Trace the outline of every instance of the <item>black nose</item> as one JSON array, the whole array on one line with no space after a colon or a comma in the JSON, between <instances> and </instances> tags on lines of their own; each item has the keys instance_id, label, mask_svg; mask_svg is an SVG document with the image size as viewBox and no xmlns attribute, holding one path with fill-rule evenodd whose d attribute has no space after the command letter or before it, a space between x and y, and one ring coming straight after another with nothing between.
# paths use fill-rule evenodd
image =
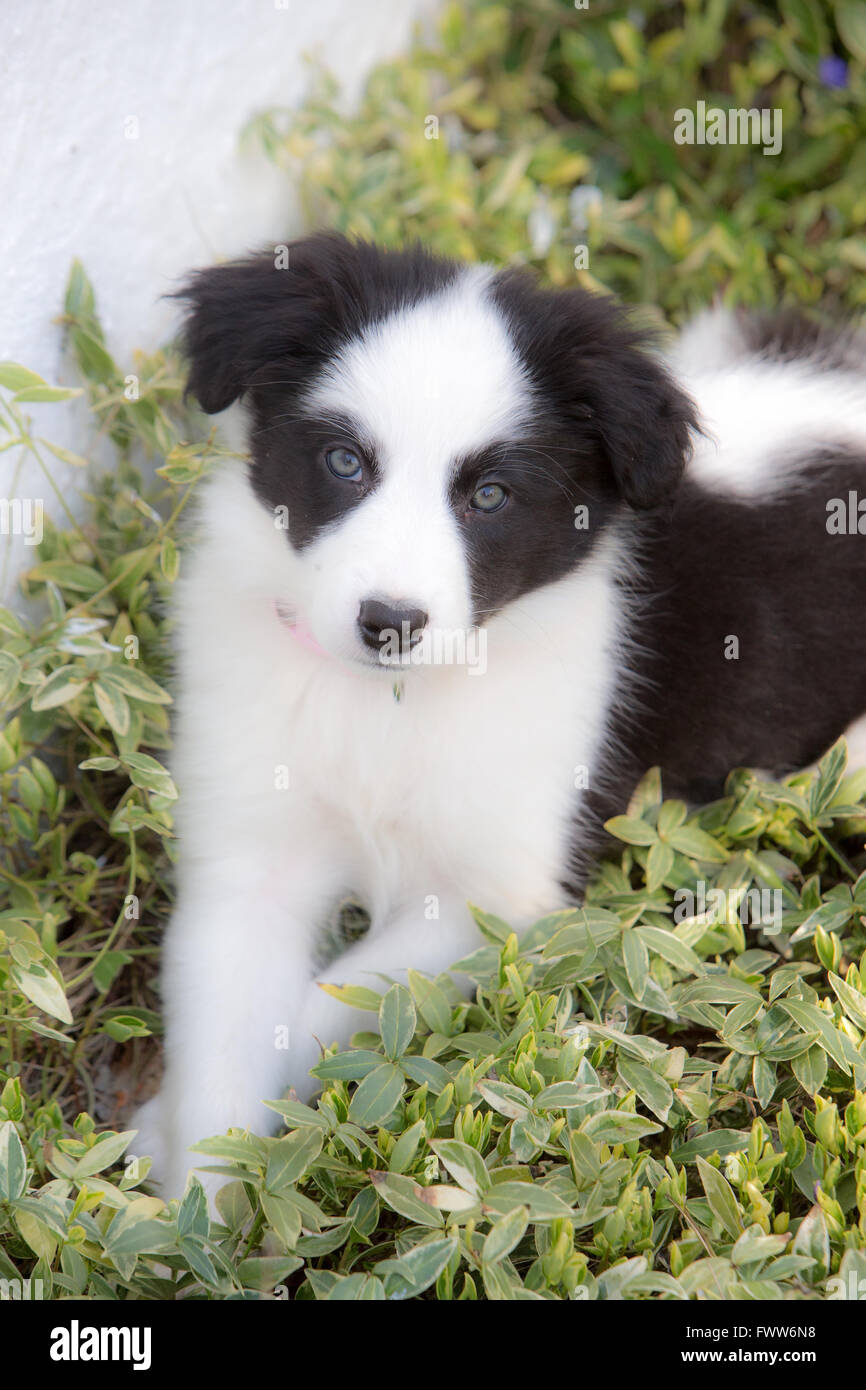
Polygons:
<instances>
[{"instance_id":1,"label":"black nose","mask_svg":"<svg viewBox=\"0 0 866 1390\"><path fill-rule=\"evenodd\" d=\"M379 654L387 644L392 644L401 654L407 652L419 639L428 619L427 613L398 600L392 603L375 599L366 599L361 602L357 621L360 634L364 644Z\"/></svg>"}]
</instances>

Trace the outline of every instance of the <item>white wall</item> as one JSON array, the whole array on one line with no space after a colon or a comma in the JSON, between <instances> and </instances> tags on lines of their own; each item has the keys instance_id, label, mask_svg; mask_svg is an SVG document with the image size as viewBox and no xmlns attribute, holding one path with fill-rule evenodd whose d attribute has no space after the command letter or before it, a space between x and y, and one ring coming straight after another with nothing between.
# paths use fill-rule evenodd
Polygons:
<instances>
[{"instance_id":1,"label":"white wall","mask_svg":"<svg viewBox=\"0 0 866 1390\"><path fill-rule=\"evenodd\" d=\"M238 132L253 113L266 107L298 105L308 87L307 51L323 57L352 101L371 65L408 47L414 21L433 12L435 0L52 0L4 0L0 19L0 358L19 361L53 382L74 381L61 355L61 330L56 323L70 262L78 256L92 279L110 348L122 365L135 347L155 348L170 333L176 308L160 299L184 270L299 231L298 210L286 177L257 153L239 151ZM65 406L30 406L40 432L68 449L81 450L85 412ZM30 459L17 475L15 449L0 454L0 496L44 497L50 511L50 495ZM32 562L33 551L0 534L0 550L13 547L5 566L0 562L0 598L22 559ZM56 462L53 474L72 501L82 475Z\"/></svg>"}]
</instances>

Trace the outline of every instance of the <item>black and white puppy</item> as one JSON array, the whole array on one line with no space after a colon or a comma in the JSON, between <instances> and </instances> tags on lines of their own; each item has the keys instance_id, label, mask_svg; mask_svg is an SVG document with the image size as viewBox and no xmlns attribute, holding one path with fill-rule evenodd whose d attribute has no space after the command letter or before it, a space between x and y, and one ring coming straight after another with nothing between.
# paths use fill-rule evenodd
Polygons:
<instances>
[{"instance_id":1,"label":"black and white puppy","mask_svg":"<svg viewBox=\"0 0 866 1390\"><path fill-rule=\"evenodd\" d=\"M866 523L856 494L866 478L866 351L854 337L824 333L795 318L762 321L714 311L688 329L667 366L610 300L577 290L547 291L522 273L446 263L417 248L393 253L324 233L292 245L286 270L269 254L197 272L187 286L190 391L211 414L244 400L251 461L227 467L207 487L200 540L180 589L177 754L181 855L177 907L164 944L166 1071L162 1092L141 1112L138 1151L152 1154L169 1195L183 1190L192 1142L233 1125L272 1129L275 1116L261 1104L292 1086L309 1095L318 1048L370 1024L319 988L317 980L377 984L376 973L439 972L478 944L467 899L521 927L574 898L602 817L622 809L637 775L658 762L667 793L706 800L741 763L783 773L813 760L866 709L866 646L860 632L866 588ZM368 936L318 971L319 931L346 893L357 894L372 916Z\"/></svg>"}]
</instances>

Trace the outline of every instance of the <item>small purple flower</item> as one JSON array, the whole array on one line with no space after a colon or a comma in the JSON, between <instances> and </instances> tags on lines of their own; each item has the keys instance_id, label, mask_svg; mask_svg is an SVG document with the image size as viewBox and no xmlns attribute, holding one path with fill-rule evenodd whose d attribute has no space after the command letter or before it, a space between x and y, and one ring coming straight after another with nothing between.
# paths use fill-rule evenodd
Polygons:
<instances>
[{"instance_id":1,"label":"small purple flower","mask_svg":"<svg viewBox=\"0 0 866 1390\"><path fill-rule=\"evenodd\" d=\"M844 89L848 83L848 66L845 60L835 55L831 55L820 59L818 70L820 81L827 87L838 89Z\"/></svg>"}]
</instances>

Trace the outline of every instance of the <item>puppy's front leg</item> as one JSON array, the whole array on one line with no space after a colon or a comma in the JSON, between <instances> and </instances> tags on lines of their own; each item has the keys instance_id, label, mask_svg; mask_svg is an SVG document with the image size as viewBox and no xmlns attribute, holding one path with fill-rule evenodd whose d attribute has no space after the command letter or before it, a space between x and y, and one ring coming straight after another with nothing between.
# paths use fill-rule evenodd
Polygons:
<instances>
[{"instance_id":1,"label":"puppy's front leg","mask_svg":"<svg viewBox=\"0 0 866 1390\"><path fill-rule=\"evenodd\" d=\"M279 1118L261 1102L281 1096L291 1072L288 1059L299 1011L311 980L314 928L326 912L332 892L330 866L299 862L281 862L277 878L272 866L226 861L188 876L165 940L162 975L166 1034L164 1081L159 1095L142 1110L135 1152L154 1156L154 1177L166 1197L182 1194L189 1169L210 1160L187 1152L191 1144L237 1125L262 1133L273 1131Z\"/></svg>"},{"instance_id":2,"label":"puppy's front leg","mask_svg":"<svg viewBox=\"0 0 866 1390\"><path fill-rule=\"evenodd\" d=\"M304 1098L319 1089L308 1073L320 1056L320 1045L327 1046L335 1041L344 1046L353 1032L375 1028L375 1016L334 999L319 987L320 983L364 985L375 990L388 988L378 975L386 975L405 984L409 967L432 976L440 973L481 944L477 928L464 900L437 898L439 915L435 921L427 919L425 903L430 900L419 895L417 903L405 908L393 921L375 930L316 974L316 979L308 986L292 1049L292 1082Z\"/></svg>"}]
</instances>

